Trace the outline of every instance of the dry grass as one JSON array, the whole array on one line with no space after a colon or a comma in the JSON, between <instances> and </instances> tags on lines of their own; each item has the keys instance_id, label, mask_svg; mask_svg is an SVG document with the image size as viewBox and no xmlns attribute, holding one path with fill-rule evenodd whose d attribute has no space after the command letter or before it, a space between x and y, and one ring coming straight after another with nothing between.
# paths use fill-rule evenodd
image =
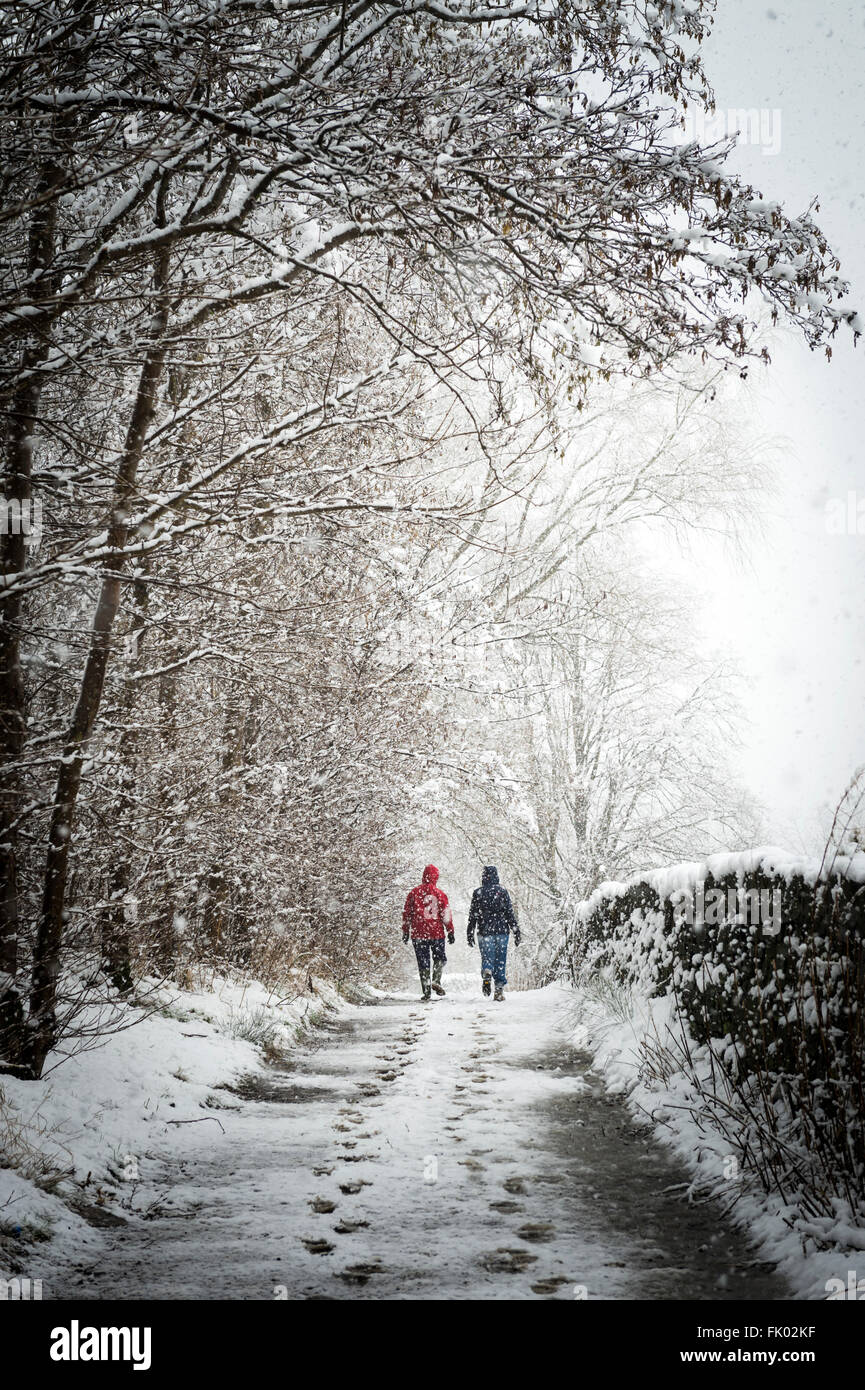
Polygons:
<instances>
[{"instance_id":1,"label":"dry grass","mask_svg":"<svg viewBox=\"0 0 865 1390\"><path fill-rule=\"evenodd\" d=\"M59 1138L59 1126L49 1124L37 1110L23 1117L0 1086L0 1151L3 1167L10 1168L45 1191L54 1191L63 1180L71 1176L74 1171L72 1157ZM67 1161L63 1161L58 1150L67 1155Z\"/></svg>"}]
</instances>

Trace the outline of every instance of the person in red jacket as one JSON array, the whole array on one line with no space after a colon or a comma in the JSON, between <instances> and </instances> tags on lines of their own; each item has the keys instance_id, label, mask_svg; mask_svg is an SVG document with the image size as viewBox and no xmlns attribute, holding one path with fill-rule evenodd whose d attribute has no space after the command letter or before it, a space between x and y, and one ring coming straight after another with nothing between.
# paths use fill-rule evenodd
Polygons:
<instances>
[{"instance_id":1,"label":"person in red jacket","mask_svg":"<svg viewBox=\"0 0 865 1390\"><path fill-rule=\"evenodd\" d=\"M446 962L445 934L450 945L454 945L454 926L447 895L437 885L439 870L433 865L428 865L423 871L421 883L410 891L406 899L402 919L403 942L407 945L411 938L417 959L423 999L430 1000L431 988L442 997L446 992L441 984L442 969Z\"/></svg>"}]
</instances>

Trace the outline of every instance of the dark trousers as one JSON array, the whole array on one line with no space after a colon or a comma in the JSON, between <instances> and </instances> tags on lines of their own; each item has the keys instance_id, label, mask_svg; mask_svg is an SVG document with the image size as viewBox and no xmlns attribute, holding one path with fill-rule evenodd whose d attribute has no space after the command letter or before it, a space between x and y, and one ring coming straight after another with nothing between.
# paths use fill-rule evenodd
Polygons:
<instances>
[{"instance_id":1,"label":"dark trousers","mask_svg":"<svg viewBox=\"0 0 865 1390\"><path fill-rule=\"evenodd\" d=\"M437 983L440 979L443 966L446 962L445 943L443 938L433 940L415 940L413 944L417 960L421 983L425 988L429 982L432 959L433 975Z\"/></svg>"}]
</instances>

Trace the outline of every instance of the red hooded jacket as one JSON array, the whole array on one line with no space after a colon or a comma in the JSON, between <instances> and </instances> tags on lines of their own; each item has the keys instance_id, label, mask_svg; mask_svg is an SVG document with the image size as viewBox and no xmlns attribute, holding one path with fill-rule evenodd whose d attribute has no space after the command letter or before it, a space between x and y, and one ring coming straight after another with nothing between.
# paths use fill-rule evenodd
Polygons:
<instances>
[{"instance_id":1,"label":"red hooded jacket","mask_svg":"<svg viewBox=\"0 0 865 1390\"><path fill-rule=\"evenodd\" d=\"M446 933L453 933L453 922L447 896L437 885L439 870L433 865L429 865L423 870L422 883L411 890L407 896L403 912L402 927L404 933L409 932L413 941L442 940Z\"/></svg>"}]
</instances>

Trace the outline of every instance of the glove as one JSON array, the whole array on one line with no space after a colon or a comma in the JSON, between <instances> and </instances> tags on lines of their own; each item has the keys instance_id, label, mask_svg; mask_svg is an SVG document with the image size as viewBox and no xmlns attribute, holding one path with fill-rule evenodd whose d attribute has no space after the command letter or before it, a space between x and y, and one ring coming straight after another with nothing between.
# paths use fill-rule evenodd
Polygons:
<instances>
[{"instance_id":1,"label":"glove","mask_svg":"<svg viewBox=\"0 0 865 1390\"><path fill-rule=\"evenodd\" d=\"M475 943L474 940L474 936L467 936L467 943L470 948L473 948Z\"/></svg>"},{"instance_id":2,"label":"glove","mask_svg":"<svg viewBox=\"0 0 865 1390\"><path fill-rule=\"evenodd\" d=\"M455 937L453 933L448 934L448 944L452 946L455 944Z\"/></svg>"},{"instance_id":3,"label":"glove","mask_svg":"<svg viewBox=\"0 0 865 1390\"><path fill-rule=\"evenodd\" d=\"M408 932L403 932L402 938L405 945L409 944L410 937Z\"/></svg>"},{"instance_id":4,"label":"glove","mask_svg":"<svg viewBox=\"0 0 865 1390\"><path fill-rule=\"evenodd\" d=\"M514 934L514 943L517 948L520 944L521 938L521 934L518 930Z\"/></svg>"}]
</instances>

